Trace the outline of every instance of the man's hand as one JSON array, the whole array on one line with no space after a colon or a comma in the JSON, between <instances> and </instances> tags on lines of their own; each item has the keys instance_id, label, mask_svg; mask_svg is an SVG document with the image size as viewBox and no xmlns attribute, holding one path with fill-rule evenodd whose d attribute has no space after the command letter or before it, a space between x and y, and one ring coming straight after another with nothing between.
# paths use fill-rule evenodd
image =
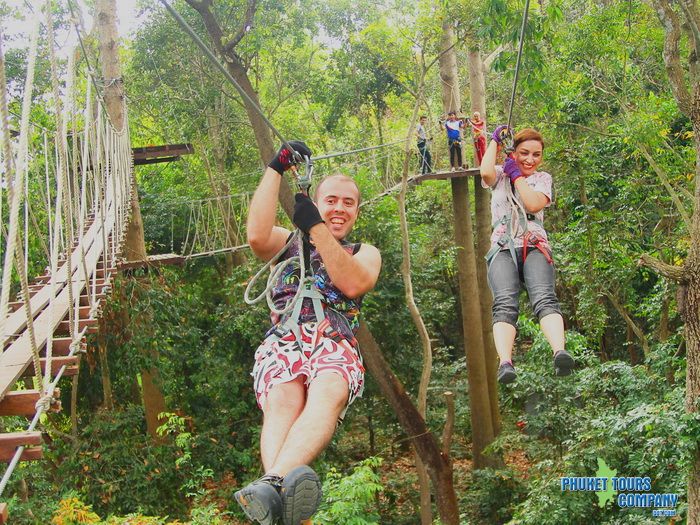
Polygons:
<instances>
[{"instance_id":1,"label":"man's hand","mask_svg":"<svg viewBox=\"0 0 700 525\"><path fill-rule=\"evenodd\" d=\"M506 125L499 125L494 131L492 135L492 140L499 144L505 139L510 131L510 128Z\"/></svg>"},{"instance_id":2,"label":"man's hand","mask_svg":"<svg viewBox=\"0 0 700 525\"><path fill-rule=\"evenodd\" d=\"M286 145L282 145L277 154L268 165L271 168L281 175L292 166L297 164L294 154L289 149ZM305 143L301 141L289 141L287 144L303 157L306 156L311 157L312 155L311 151Z\"/></svg>"},{"instance_id":3,"label":"man's hand","mask_svg":"<svg viewBox=\"0 0 700 525\"><path fill-rule=\"evenodd\" d=\"M510 179L513 184L518 178L522 177L521 171L517 166L516 161L509 156L508 156L504 163L503 168L504 172Z\"/></svg>"},{"instance_id":4,"label":"man's hand","mask_svg":"<svg viewBox=\"0 0 700 525\"><path fill-rule=\"evenodd\" d=\"M301 193L297 193L295 196L295 203L293 217L293 223L302 231L308 235L313 226L320 223L324 223L316 206L312 200L307 196Z\"/></svg>"}]
</instances>

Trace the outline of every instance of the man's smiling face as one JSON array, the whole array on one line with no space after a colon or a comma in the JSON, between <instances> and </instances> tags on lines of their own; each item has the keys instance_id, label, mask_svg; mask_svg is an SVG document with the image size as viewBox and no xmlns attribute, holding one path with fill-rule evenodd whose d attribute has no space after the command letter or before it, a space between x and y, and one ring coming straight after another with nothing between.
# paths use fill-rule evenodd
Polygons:
<instances>
[{"instance_id":1,"label":"man's smiling face","mask_svg":"<svg viewBox=\"0 0 700 525\"><path fill-rule=\"evenodd\" d=\"M343 176L332 176L323 180L316 191L316 203L321 217L336 240L344 239L351 231L358 217L360 197L359 190L355 182L350 178Z\"/></svg>"}]
</instances>

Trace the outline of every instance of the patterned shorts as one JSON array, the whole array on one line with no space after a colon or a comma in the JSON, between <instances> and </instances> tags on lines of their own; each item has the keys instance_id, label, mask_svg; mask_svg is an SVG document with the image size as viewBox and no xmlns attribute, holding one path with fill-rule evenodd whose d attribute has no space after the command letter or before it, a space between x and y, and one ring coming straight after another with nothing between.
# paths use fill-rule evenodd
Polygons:
<instances>
[{"instance_id":1,"label":"patterned shorts","mask_svg":"<svg viewBox=\"0 0 700 525\"><path fill-rule=\"evenodd\" d=\"M337 373L346 380L349 390L348 404L340 416L340 421L344 416L347 408L356 398L361 396L364 386L364 367L358 349L344 339L331 339L322 333L327 326L329 321L325 320L318 324L314 322L302 324L300 328L302 342L298 344L294 333L290 332L280 338L270 334L256 350L255 363L251 374L254 379L254 387L258 405L262 409L266 397L273 386L291 381L300 376L305 376L305 384L307 388L316 377L325 373Z\"/></svg>"}]
</instances>

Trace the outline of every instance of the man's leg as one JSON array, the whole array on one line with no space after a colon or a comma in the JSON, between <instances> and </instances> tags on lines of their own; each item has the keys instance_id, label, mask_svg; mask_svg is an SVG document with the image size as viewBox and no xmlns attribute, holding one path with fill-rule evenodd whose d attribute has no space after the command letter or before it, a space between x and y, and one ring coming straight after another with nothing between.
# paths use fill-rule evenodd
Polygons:
<instances>
[{"instance_id":1,"label":"man's leg","mask_svg":"<svg viewBox=\"0 0 700 525\"><path fill-rule=\"evenodd\" d=\"M348 398L348 384L343 377L334 373L326 373L315 378L308 388L306 404L301 414L296 420L290 429L279 453L274 463L269 470L279 475L283 476L290 470L298 465L311 463L325 448L330 441L334 433L338 418L347 404Z\"/></svg>"},{"instance_id":2,"label":"man's leg","mask_svg":"<svg viewBox=\"0 0 700 525\"><path fill-rule=\"evenodd\" d=\"M271 472L280 475L280 473L271 469L292 426L302 412L306 399L305 377L301 376L289 382L276 385L271 388L265 400L263 425L260 438L260 448L263 465L266 473Z\"/></svg>"}]
</instances>

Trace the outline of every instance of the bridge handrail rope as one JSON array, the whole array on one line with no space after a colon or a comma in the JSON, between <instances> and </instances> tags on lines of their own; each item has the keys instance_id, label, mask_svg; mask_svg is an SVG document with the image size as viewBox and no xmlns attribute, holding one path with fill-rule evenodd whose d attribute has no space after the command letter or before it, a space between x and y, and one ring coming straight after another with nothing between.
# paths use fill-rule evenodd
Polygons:
<instances>
[{"instance_id":1,"label":"bridge handrail rope","mask_svg":"<svg viewBox=\"0 0 700 525\"><path fill-rule=\"evenodd\" d=\"M27 190L29 182L28 144L31 133L28 119L33 82L39 22L35 20L29 54L18 149L13 154L9 145L7 101L5 88L4 67L0 34L0 116L2 120L4 159L9 184L10 226L5 239L6 243L0 318L3 345L10 344L0 356L0 366L14 365L3 377L2 397L26 366L27 361L16 361L29 354L35 370L35 385L40 395L29 431L34 430L42 415L50 408L56 384L67 369L64 364L52 378L52 348L55 329L67 314L70 339L68 357L79 352L87 328L79 325L80 292L84 289L89 300L91 317L97 312L97 267L101 259L106 283L107 269L114 266L118 242L122 236L127 222L132 188L132 168L127 116L122 130L115 129L102 105L93 103L100 100L100 92L91 93L93 84L88 82L83 130L78 134L74 60L69 59L64 106L61 102L56 60L51 10L47 7L46 12L51 64L51 78L56 117L56 136L50 141L46 130L39 136L44 146L44 167L37 184L40 190L39 201L46 203L50 267L49 282L37 281L42 288L33 296L27 279L29 245L22 245L19 209L24 204L24 235L27 240L33 214ZM13 269L17 271L23 300L25 319L20 321L20 310L7 317L10 285ZM1 495L24 450L22 446L17 449L0 482ZM52 208L51 164L49 160L50 144L54 150L55 204ZM73 137L72 155L69 155L67 135L69 126ZM44 374L39 360L41 347L45 349ZM47 328L34 334L34 323ZM65 261L60 263L58 254L65 250ZM43 177L46 182L46 194L41 191ZM8 324L13 327L11 334L5 334ZM43 239L41 231L35 221L36 232ZM98 109L95 119L91 110L96 105ZM78 157L78 136L82 137Z\"/></svg>"},{"instance_id":2,"label":"bridge handrail rope","mask_svg":"<svg viewBox=\"0 0 700 525\"><path fill-rule=\"evenodd\" d=\"M8 309L11 278L17 238L17 227L20 199L19 193L12 188L22 187L25 166L24 153L26 149L30 109L34 83L35 66L38 46L39 21L37 17L32 20L30 30L30 43L27 64L27 77L25 82L20 130L20 137L16 164L13 170L7 174L8 186L8 201L10 201L10 209L9 226L7 235L8 243L3 267L2 284L0 295L0 334L4 334L5 321ZM4 84L0 89L7 89Z\"/></svg>"}]
</instances>

